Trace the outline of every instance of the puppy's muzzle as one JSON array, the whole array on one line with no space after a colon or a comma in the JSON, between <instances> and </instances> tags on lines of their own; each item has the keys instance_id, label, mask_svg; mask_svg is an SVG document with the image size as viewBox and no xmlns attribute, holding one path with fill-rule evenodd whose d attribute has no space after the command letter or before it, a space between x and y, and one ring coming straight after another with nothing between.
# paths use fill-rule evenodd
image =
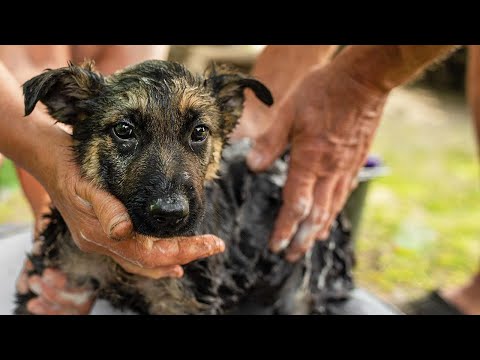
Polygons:
<instances>
[{"instance_id":1,"label":"puppy's muzzle","mask_svg":"<svg viewBox=\"0 0 480 360\"><path fill-rule=\"evenodd\" d=\"M149 207L149 213L160 225L168 227L174 228L178 226L188 217L189 213L189 204L187 198L183 195L170 195L165 197L159 198L152 202Z\"/></svg>"}]
</instances>

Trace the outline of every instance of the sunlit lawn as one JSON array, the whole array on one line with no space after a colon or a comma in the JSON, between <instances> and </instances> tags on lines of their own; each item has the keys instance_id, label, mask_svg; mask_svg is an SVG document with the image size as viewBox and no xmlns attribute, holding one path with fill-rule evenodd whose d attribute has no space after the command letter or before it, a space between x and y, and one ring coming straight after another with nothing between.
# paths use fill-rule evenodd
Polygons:
<instances>
[{"instance_id":1,"label":"sunlit lawn","mask_svg":"<svg viewBox=\"0 0 480 360\"><path fill-rule=\"evenodd\" d=\"M441 286L451 286L466 281L480 263L480 212L479 173L472 127L463 99L442 95L442 97L417 89L413 93L400 90L390 101L374 145L374 152L381 154L391 171L390 175L376 181L371 187L359 236L357 277L358 282L394 302L401 303L407 298L419 296L423 291Z\"/></svg>"},{"instance_id":2,"label":"sunlit lawn","mask_svg":"<svg viewBox=\"0 0 480 360\"><path fill-rule=\"evenodd\" d=\"M0 224L8 222L11 223L23 223L31 221L32 216L31 215L30 210L17 181L15 170L12 163L10 161L6 160L0 168Z\"/></svg>"}]
</instances>

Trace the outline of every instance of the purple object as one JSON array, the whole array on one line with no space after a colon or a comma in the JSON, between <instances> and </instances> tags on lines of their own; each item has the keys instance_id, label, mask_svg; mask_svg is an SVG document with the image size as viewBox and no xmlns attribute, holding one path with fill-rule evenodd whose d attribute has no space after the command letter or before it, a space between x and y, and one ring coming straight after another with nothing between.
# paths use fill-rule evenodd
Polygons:
<instances>
[{"instance_id":1,"label":"purple object","mask_svg":"<svg viewBox=\"0 0 480 360\"><path fill-rule=\"evenodd\" d=\"M369 168L376 167L380 166L382 163L381 158L375 155L369 155L364 166L365 167Z\"/></svg>"}]
</instances>

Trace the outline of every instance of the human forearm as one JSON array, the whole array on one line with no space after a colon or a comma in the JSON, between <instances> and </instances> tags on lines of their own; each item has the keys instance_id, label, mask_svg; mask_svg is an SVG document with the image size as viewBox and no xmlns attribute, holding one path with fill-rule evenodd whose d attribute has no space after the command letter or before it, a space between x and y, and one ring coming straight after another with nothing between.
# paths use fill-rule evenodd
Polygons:
<instances>
[{"instance_id":1,"label":"human forearm","mask_svg":"<svg viewBox=\"0 0 480 360\"><path fill-rule=\"evenodd\" d=\"M26 119L23 115L24 113L23 97L20 85L6 68L0 62L0 152L11 159L31 173L42 182L47 178L45 175L54 170L50 168L47 159L51 159L51 155L60 144L65 149L68 143L68 136L60 129L53 125L53 121L45 114L38 110L33 113L33 118Z\"/></svg>"},{"instance_id":2,"label":"human forearm","mask_svg":"<svg viewBox=\"0 0 480 360\"><path fill-rule=\"evenodd\" d=\"M311 66L318 65L322 65L330 59L337 48L337 45L317 45L313 46L309 45L305 46L297 45L268 45L258 57L252 72L255 77L262 81L268 86L274 97L277 101L289 89L293 82L299 79L308 71Z\"/></svg>"},{"instance_id":3,"label":"human forearm","mask_svg":"<svg viewBox=\"0 0 480 360\"><path fill-rule=\"evenodd\" d=\"M254 94L250 90L245 91L245 108L241 119L238 126L232 135L232 139L246 137L254 138L262 133L274 119L271 117L271 113L292 87L294 83L300 79L314 66L322 66L329 62L331 58L337 49L337 45L321 45L309 46L287 45L268 45L261 53L258 57L252 70L252 74L266 85L272 93L275 102L274 106L269 108L257 100Z\"/></svg>"},{"instance_id":4,"label":"human forearm","mask_svg":"<svg viewBox=\"0 0 480 360\"><path fill-rule=\"evenodd\" d=\"M458 47L453 45L354 45L346 48L335 58L335 64L341 67L350 73L355 79L363 84L382 91L388 91L413 79L417 76L431 64L442 59Z\"/></svg>"}]
</instances>

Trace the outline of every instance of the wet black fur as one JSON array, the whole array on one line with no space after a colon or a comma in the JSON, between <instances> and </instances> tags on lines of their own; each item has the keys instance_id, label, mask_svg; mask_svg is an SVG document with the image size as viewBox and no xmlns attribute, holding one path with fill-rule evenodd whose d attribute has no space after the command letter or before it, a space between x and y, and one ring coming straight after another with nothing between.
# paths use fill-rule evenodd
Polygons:
<instances>
[{"instance_id":1,"label":"wet black fur","mask_svg":"<svg viewBox=\"0 0 480 360\"><path fill-rule=\"evenodd\" d=\"M241 312L248 304L258 304L272 314L307 313L327 314L329 300L345 298L353 285L352 276L353 258L347 221L340 216L327 242L317 242L306 258L293 265L284 260L282 254L276 255L267 250L267 241L281 203L281 187L287 168L285 160L278 160L270 170L261 174L253 174L246 168L245 159L249 147L243 142L227 147L223 152L219 179L203 184L193 184L204 193L189 194L195 214L191 216L189 224L176 232L154 233L160 235L194 234L213 233L226 242L226 252L185 265L185 277L180 280L151 280L150 287L163 282L180 281L185 291L191 292L198 303L203 305L201 310L185 310L180 313L216 314ZM88 68L85 72L72 66L59 71L70 72L67 76L54 71L35 78L25 84L26 114L30 113L38 100L44 102L53 116L60 121L74 125L74 134L76 158L80 166L92 143L92 135L106 132L100 120L116 95L139 86L155 92L154 102L147 105L142 116L151 116L156 106L162 106L165 114L175 117L179 115L169 101L174 84L173 79L181 78L194 87L208 89L223 119L213 131L226 142L226 137L235 125L228 120L231 114L235 120L243 102L243 88L250 87L267 105L273 102L267 89L256 80L237 74L212 74L207 79L190 74L183 66L165 62L151 61L124 71L121 84L112 85L97 73L92 79ZM137 286L141 278L127 273L112 262L116 280L105 282L94 276L86 278L76 276L72 281L77 285L87 283L96 288L98 297L108 299L115 307L131 309L142 314L152 313L152 302L162 302L163 298L153 299L145 297ZM57 209L52 209L50 216L52 220L42 234L43 247L41 256L29 255L35 267L33 273L41 274L45 267L58 267L62 256L58 249L67 247L73 255L79 253L69 235L68 229ZM119 198L127 206L137 231L150 234L156 229L142 226L146 220L139 215L129 197L138 198L135 193L122 193L112 179L112 170L108 167L109 153L100 151L99 183ZM17 295L16 314L26 314L26 302L35 295ZM158 164L147 164L146 168L157 181L163 176L157 169ZM139 178L135 185L154 192L155 182L145 183ZM76 90L75 81L89 85L81 91ZM87 117L88 123L79 124ZM175 183L178 188L186 185Z\"/></svg>"}]
</instances>

